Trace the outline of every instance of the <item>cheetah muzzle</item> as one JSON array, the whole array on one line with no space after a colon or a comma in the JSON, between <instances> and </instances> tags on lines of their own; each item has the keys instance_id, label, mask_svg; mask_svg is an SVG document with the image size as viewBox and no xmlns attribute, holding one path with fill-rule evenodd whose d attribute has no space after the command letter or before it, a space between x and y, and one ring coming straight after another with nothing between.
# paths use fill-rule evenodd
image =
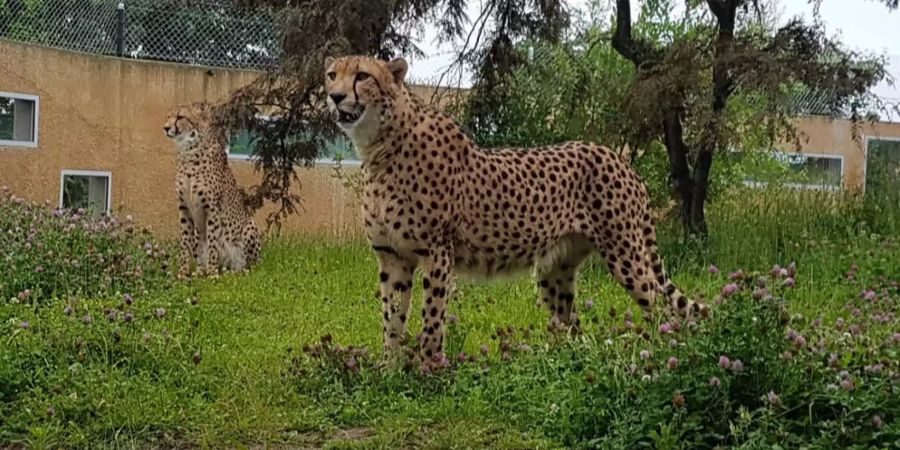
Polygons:
<instances>
[{"instance_id":1,"label":"cheetah muzzle","mask_svg":"<svg viewBox=\"0 0 900 450\"><path fill-rule=\"evenodd\" d=\"M365 110L363 106L355 105L351 111L337 110L336 113L336 120L340 126L352 126L358 122L362 116Z\"/></svg>"},{"instance_id":2,"label":"cheetah muzzle","mask_svg":"<svg viewBox=\"0 0 900 450\"><path fill-rule=\"evenodd\" d=\"M629 164L608 148L588 142L569 142L537 148L483 149L472 142L452 119L428 106L408 90L404 81L408 66L404 59L385 61L360 56L326 59L325 86L332 112L363 161L364 179L362 205L365 231L378 260L385 350L395 350L405 341L415 270L421 270L424 299L421 312L424 327L418 336L422 358L429 363L442 362L446 309L457 273L490 277L532 269L543 304L551 313L551 323L577 329L579 321L574 309L578 269L589 256L598 252L617 281L649 316L657 300L664 300L667 307L682 316L707 313L706 305L689 300L671 281L658 254L655 229L646 188Z\"/></svg>"}]
</instances>

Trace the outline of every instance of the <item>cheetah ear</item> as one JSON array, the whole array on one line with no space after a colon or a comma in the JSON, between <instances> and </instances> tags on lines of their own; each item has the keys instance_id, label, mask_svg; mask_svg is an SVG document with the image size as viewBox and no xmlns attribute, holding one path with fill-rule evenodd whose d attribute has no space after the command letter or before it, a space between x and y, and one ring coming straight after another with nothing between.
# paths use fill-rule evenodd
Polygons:
<instances>
[{"instance_id":1,"label":"cheetah ear","mask_svg":"<svg viewBox=\"0 0 900 450\"><path fill-rule=\"evenodd\" d=\"M394 76L394 80L399 84L402 84L406 75L408 68L408 64L404 58L396 58L387 63L388 68Z\"/></svg>"},{"instance_id":2,"label":"cheetah ear","mask_svg":"<svg viewBox=\"0 0 900 450\"><path fill-rule=\"evenodd\" d=\"M336 60L336 58L329 56L325 58L324 63L324 67L326 70L331 67Z\"/></svg>"}]
</instances>

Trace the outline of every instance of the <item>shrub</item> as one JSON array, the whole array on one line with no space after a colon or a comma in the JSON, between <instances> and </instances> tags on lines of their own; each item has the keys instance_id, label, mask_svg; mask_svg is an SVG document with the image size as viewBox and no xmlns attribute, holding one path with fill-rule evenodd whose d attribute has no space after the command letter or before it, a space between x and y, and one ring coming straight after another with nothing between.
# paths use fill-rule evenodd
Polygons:
<instances>
[{"instance_id":1,"label":"shrub","mask_svg":"<svg viewBox=\"0 0 900 450\"><path fill-rule=\"evenodd\" d=\"M39 303L55 298L78 296L107 296L116 292L125 293L141 292L149 286L151 280L158 281L165 276L169 263L168 252L146 232L137 232L130 215L124 221L110 215L93 218L84 210L50 209L47 204L40 205L15 196L4 187L0 199L0 299Z\"/></svg>"}]
</instances>

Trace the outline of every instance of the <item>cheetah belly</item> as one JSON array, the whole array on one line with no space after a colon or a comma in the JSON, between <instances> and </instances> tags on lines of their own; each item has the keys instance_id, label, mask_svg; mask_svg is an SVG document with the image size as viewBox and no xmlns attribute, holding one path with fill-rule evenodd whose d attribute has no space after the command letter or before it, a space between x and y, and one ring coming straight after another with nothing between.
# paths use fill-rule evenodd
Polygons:
<instances>
[{"instance_id":1,"label":"cheetah belly","mask_svg":"<svg viewBox=\"0 0 900 450\"><path fill-rule=\"evenodd\" d=\"M457 234L458 239L455 245L456 267L459 272L480 278L511 275L530 270L553 266L559 262L573 255L590 253L593 248L587 237L577 231L577 221L573 220L554 221L551 217L561 217L567 219L573 212L553 213L548 209L529 218L522 227L517 220L526 218L515 215L499 219L476 213L467 215ZM518 210L523 206L516 203L513 198L508 198L510 207L506 210Z\"/></svg>"},{"instance_id":2,"label":"cheetah belly","mask_svg":"<svg viewBox=\"0 0 900 450\"><path fill-rule=\"evenodd\" d=\"M528 271L534 264L533 260L515 258L510 255L499 255L486 253L482 249L472 248L463 245L455 248L454 270L466 278L479 279L486 279L500 277L511 276Z\"/></svg>"},{"instance_id":3,"label":"cheetah belly","mask_svg":"<svg viewBox=\"0 0 900 450\"><path fill-rule=\"evenodd\" d=\"M555 261L565 254L569 253L569 247L574 240L567 236L553 237L545 233L537 234L524 234L516 238L507 238L500 240L477 241L465 232L460 232L461 238L454 247L455 251L455 269L461 274L470 278L490 278L512 276L532 270L536 266L546 265L550 261Z\"/></svg>"}]
</instances>

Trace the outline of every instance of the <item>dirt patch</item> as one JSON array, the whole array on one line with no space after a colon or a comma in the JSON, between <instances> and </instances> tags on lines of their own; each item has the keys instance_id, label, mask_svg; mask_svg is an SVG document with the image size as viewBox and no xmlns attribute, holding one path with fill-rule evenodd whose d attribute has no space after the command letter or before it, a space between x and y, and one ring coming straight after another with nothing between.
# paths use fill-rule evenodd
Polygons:
<instances>
[{"instance_id":1,"label":"dirt patch","mask_svg":"<svg viewBox=\"0 0 900 450\"><path fill-rule=\"evenodd\" d=\"M365 440L375 435L375 431L370 428L360 427L355 428L341 429L330 432L311 432L301 433L293 432L285 434L283 442L260 444L253 444L246 448L253 450L310 450L323 448L328 441L339 440Z\"/></svg>"},{"instance_id":2,"label":"dirt patch","mask_svg":"<svg viewBox=\"0 0 900 450\"><path fill-rule=\"evenodd\" d=\"M343 439L344 440L361 440L369 438L375 435L375 432L370 428L360 427L343 430L339 430L332 434L331 438Z\"/></svg>"}]
</instances>

